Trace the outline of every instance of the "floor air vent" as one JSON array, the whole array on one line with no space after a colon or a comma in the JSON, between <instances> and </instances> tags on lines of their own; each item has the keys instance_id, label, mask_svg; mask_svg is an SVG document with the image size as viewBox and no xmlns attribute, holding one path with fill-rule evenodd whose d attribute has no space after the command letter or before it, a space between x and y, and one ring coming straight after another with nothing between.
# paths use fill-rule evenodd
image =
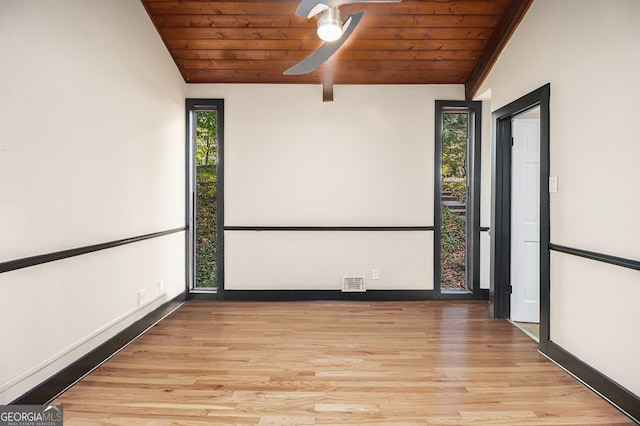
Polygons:
<instances>
[{"instance_id":1,"label":"floor air vent","mask_svg":"<svg viewBox=\"0 0 640 426\"><path fill-rule=\"evenodd\" d=\"M366 292L365 282L365 278L361 276L344 276L342 279L342 292Z\"/></svg>"}]
</instances>

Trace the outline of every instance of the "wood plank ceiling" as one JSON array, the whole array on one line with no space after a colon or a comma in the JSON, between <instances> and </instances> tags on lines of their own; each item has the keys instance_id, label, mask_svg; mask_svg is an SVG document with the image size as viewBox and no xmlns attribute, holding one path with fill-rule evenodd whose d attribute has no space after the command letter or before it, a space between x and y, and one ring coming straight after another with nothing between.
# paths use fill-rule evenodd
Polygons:
<instances>
[{"instance_id":1,"label":"wood plank ceiling","mask_svg":"<svg viewBox=\"0 0 640 426\"><path fill-rule=\"evenodd\" d=\"M405 0L400 3L359 3L340 6L343 17L363 9L365 14L357 29L332 59L334 84L465 84L468 99L473 96L502 48L533 0L493 0L427 1ZM283 71L296 64L318 48L322 43L316 35L316 18L306 19L295 15L299 0L250 1L172 0L141 0L186 82L191 83L300 83L323 84L325 65L308 75L284 76Z\"/></svg>"}]
</instances>

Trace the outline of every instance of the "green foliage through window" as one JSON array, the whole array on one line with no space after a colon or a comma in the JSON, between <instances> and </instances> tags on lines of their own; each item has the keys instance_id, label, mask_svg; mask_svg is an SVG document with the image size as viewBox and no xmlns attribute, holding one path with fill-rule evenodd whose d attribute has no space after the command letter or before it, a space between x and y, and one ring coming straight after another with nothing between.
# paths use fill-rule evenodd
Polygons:
<instances>
[{"instance_id":1,"label":"green foliage through window","mask_svg":"<svg viewBox=\"0 0 640 426\"><path fill-rule=\"evenodd\" d=\"M196 151L196 164L205 166L217 163L217 116L216 112L197 112Z\"/></svg>"},{"instance_id":2,"label":"green foliage through window","mask_svg":"<svg viewBox=\"0 0 640 426\"><path fill-rule=\"evenodd\" d=\"M457 198L458 202L466 205L466 183L465 179L450 179L442 182L442 192L449 192Z\"/></svg>"},{"instance_id":3,"label":"green foliage through window","mask_svg":"<svg viewBox=\"0 0 640 426\"><path fill-rule=\"evenodd\" d=\"M467 172L467 158L468 113L443 113L442 159L442 173L443 177L465 177Z\"/></svg>"},{"instance_id":4,"label":"green foliage through window","mask_svg":"<svg viewBox=\"0 0 640 426\"><path fill-rule=\"evenodd\" d=\"M456 111L443 113L442 142L442 191L455 197L457 203L465 205L467 196L466 191L467 156L469 113ZM446 205L442 205L441 250L441 289L446 290L464 289L466 285L466 225L464 213L459 215Z\"/></svg>"},{"instance_id":5,"label":"green foliage through window","mask_svg":"<svg viewBox=\"0 0 640 426\"><path fill-rule=\"evenodd\" d=\"M196 234L196 269L195 286L201 288L217 288L217 242L216 238L217 218L217 112L197 112L196 143Z\"/></svg>"},{"instance_id":6,"label":"green foliage through window","mask_svg":"<svg viewBox=\"0 0 640 426\"><path fill-rule=\"evenodd\" d=\"M443 206L442 211L441 257L441 289L460 289L465 288L465 269L466 271L465 256L466 225L464 218L457 215L447 207Z\"/></svg>"}]
</instances>

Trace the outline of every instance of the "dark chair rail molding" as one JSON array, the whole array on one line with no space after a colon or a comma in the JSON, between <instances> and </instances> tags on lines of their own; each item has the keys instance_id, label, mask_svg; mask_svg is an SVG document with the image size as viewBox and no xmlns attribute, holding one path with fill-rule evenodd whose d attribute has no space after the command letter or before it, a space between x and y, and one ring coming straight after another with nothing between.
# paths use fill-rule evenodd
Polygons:
<instances>
[{"instance_id":1,"label":"dark chair rail molding","mask_svg":"<svg viewBox=\"0 0 640 426\"><path fill-rule=\"evenodd\" d=\"M179 232L186 230L185 226L172 229L108 242L50 253L8 261L0 263L0 273L6 272L38 265L81 255L102 250L108 249L149 239L156 238Z\"/></svg>"},{"instance_id":2,"label":"dark chair rail molding","mask_svg":"<svg viewBox=\"0 0 640 426\"><path fill-rule=\"evenodd\" d=\"M635 270L640 271L640 261L618 257L600 253L584 250L558 245L551 243L549 245L549 250L569 254L614 265Z\"/></svg>"},{"instance_id":3,"label":"dark chair rail molding","mask_svg":"<svg viewBox=\"0 0 640 426\"><path fill-rule=\"evenodd\" d=\"M225 226L224 231L434 231L434 226Z\"/></svg>"}]
</instances>

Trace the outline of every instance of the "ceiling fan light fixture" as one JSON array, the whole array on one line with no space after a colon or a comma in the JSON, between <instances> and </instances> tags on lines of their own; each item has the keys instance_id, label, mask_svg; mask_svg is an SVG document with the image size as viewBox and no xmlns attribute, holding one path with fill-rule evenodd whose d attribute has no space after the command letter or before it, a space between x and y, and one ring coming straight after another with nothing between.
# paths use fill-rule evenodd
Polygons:
<instances>
[{"instance_id":1,"label":"ceiling fan light fixture","mask_svg":"<svg viewBox=\"0 0 640 426\"><path fill-rule=\"evenodd\" d=\"M343 29L340 17L340 12L338 8L334 7L326 10L321 13L318 19L317 34L324 42L330 42L338 40L343 35Z\"/></svg>"}]
</instances>

